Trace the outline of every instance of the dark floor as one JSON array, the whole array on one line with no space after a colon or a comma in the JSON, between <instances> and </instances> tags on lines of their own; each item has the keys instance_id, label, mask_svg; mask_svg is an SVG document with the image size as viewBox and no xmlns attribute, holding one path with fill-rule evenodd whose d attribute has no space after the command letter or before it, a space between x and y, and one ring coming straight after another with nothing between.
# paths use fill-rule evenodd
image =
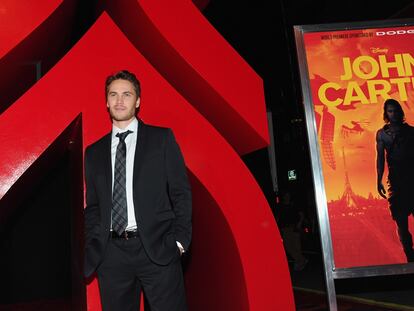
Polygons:
<instances>
[{"instance_id":1,"label":"dark floor","mask_svg":"<svg viewBox=\"0 0 414 311\"><path fill-rule=\"evenodd\" d=\"M339 297L337 302L338 304L338 310L343 311L383 311L406 310L413 310L413 307L406 307L397 305L385 304L368 300L356 300L351 297ZM325 295L319 292L311 292L300 290L295 290L296 310L303 311L323 311L328 310L326 299Z\"/></svg>"},{"instance_id":2,"label":"dark floor","mask_svg":"<svg viewBox=\"0 0 414 311\"><path fill-rule=\"evenodd\" d=\"M338 311L383 311L406 310L414 310L414 275L399 275L401 276L382 277L358 279L340 280L335 281L337 295ZM307 266L301 271L294 271L291 268L291 274L297 311L328 311L324 279L323 278L323 267L320 253L313 252L305 252L305 256L309 259ZM70 301L57 301L48 300L43 301L10 305L0 305L0 311L19 311L37 310L42 311L57 310L61 311L70 310Z\"/></svg>"},{"instance_id":3,"label":"dark floor","mask_svg":"<svg viewBox=\"0 0 414 311\"><path fill-rule=\"evenodd\" d=\"M42 300L33 302L21 303L12 304L6 305L0 305L0 311L68 311L73 310L72 306L70 301L65 300L61 300L55 299L57 300Z\"/></svg>"},{"instance_id":4,"label":"dark floor","mask_svg":"<svg viewBox=\"0 0 414 311\"><path fill-rule=\"evenodd\" d=\"M392 310L414 310L414 275L401 275L397 276L379 277L372 278L339 280L334 281L337 294L338 310L343 311L362 311L375 310L379 311ZM317 311L328 310L327 303L325 285L321 255L313 252L308 252L304 254L310 261L303 271L294 271L291 268L291 274L294 291L297 310L302 311Z\"/></svg>"}]
</instances>

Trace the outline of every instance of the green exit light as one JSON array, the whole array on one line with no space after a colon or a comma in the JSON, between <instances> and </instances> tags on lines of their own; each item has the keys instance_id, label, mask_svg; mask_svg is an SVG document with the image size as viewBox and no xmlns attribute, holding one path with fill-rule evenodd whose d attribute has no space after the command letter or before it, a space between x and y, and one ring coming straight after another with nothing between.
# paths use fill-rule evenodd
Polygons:
<instances>
[{"instance_id":1,"label":"green exit light","mask_svg":"<svg viewBox=\"0 0 414 311\"><path fill-rule=\"evenodd\" d=\"M289 170L288 173L288 180L290 181L295 180L297 179L297 175L296 170Z\"/></svg>"}]
</instances>

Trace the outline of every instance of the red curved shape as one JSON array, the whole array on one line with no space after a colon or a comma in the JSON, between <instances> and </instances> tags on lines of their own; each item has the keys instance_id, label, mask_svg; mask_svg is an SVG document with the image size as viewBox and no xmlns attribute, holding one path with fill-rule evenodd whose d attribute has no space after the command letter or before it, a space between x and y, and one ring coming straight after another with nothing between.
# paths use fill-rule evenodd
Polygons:
<instances>
[{"instance_id":1,"label":"red curved shape","mask_svg":"<svg viewBox=\"0 0 414 311\"><path fill-rule=\"evenodd\" d=\"M45 20L49 17L54 10L61 4L63 0L37 1L39 2L27 1L3 0L0 5L0 12L1 16L0 21L0 59L25 38Z\"/></svg>"},{"instance_id":2,"label":"red curved shape","mask_svg":"<svg viewBox=\"0 0 414 311\"><path fill-rule=\"evenodd\" d=\"M40 63L43 72L54 63L57 54L61 54L71 34L71 29L76 5L78 0L68 0L22 1L5 0L0 2L0 93L2 97L0 104L0 113L6 109L36 81L36 65Z\"/></svg>"},{"instance_id":3,"label":"red curved shape","mask_svg":"<svg viewBox=\"0 0 414 311\"><path fill-rule=\"evenodd\" d=\"M142 0L121 1L109 0L107 8L108 12L131 41L157 70L204 116L209 120L234 148L240 154L247 153L268 145L268 133L262 80L208 22L191 1L164 1Z\"/></svg>"},{"instance_id":4,"label":"red curved shape","mask_svg":"<svg viewBox=\"0 0 414 311\"><path fill-rule=\"evenodd\" d=\"M83 112L85 145L89 144L110 130L102 85L109 72L126 67L137 73L143 86L141 117L147 122L173 128L184 155L192 177L192 185L195 193L194 216L194 234L192 260L185 279L189 290L189 302L192 310L227 310L231 304L233 310L293 310L294 306L289 274L280 236L267 203L253 177L230 145L206 119L158 73L124 36L108 16L104 13L88 32L66 56L21 98L0 116L0 151L2 155L0 170L0 199L16 181L77 116L79 112ZM90 310L99 310L99 304L96 295L96 288L91 287L88 294Z\"/></svg>"}]
</instances>

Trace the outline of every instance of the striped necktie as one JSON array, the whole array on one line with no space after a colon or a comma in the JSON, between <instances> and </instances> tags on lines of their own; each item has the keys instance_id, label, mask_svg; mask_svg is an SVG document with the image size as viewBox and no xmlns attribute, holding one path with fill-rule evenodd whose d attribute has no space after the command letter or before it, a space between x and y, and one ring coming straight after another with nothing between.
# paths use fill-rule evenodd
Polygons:
<instances>
[{"instance_id":1,"label":"striped necktie","mask_svg":"<svg viewBox=\"0 0 414 311\"><path fill-rule=\"evenodd\" d=\"M120 235L124 232L127 226L128 221L127 210L126 187L126 146L125 139L132 131L128 130L128 131L121 133L115 134L119 139L119 143L117 147L114 170L113 202L112 211L112 229Z\"/></svg>"}]
</instances>

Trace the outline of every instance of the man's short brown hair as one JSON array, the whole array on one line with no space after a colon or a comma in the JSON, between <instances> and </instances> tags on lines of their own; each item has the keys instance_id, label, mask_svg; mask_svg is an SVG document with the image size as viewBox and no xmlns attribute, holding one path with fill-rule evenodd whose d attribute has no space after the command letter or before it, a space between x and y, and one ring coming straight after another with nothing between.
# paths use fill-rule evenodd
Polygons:
<instances>
[{"instance_id":1,"label":"man's short brown hair","mask_svg":"<svg viewBox=\"0 0 414 311\"><path fill-rule=\"evenodd\" d=\"M139 81L134 74L126 70L121 70L111 75L106 78L105 87L105 97L107 101L107 99L109 87L112 82L119 79L126 80L132 83L133 86L135 90L138 99L139 97L140 99L141 90L140 83Z\"/></svg>"}]
</instances>

